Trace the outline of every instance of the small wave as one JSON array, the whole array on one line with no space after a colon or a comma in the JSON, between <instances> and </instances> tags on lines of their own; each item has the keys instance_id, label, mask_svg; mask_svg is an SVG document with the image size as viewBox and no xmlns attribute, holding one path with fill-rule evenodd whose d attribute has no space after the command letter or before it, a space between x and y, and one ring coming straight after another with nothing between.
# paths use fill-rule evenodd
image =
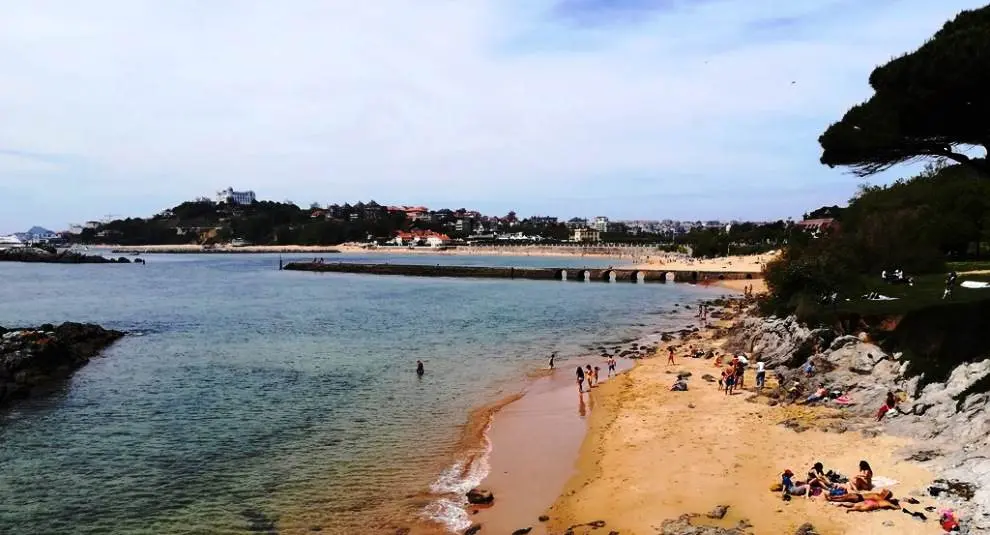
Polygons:
<instances>
[{"instance_id":1,"label":"small wave","mask_svg":"<svg viewBox=\"0 0 990 535\"><path fill-rule=\"evenodd\" d=\"M451 532L457 533L468 529L472 524L466 508L468 504L466 493L480 484L488 475L490 471L489 457L492 450L492 445L488 435L491 425L490 419L481 436L481 443L477 450L458 460L440 474L430 487L431 492L438 497L425 507L423 516L446 527Z\"/></svg>"}]
</instances>

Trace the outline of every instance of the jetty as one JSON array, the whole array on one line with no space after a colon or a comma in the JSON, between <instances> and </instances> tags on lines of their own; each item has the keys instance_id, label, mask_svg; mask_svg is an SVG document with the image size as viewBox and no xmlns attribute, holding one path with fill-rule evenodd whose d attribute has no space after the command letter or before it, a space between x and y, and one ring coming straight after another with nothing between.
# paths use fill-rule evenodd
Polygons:
<instances>
[{"instance_id":1,"label":"jetty","mask_svg":"<svg viewBox=\"0 0 990 535\"><path fill-rule=\"evenodd\" d=\"M526 268L465 266L368 263L349 263L293 262L285 265L284 270L326 273L340 273L429 277L490 278L552 281L660 283L672 282L693 283L712 282L722 280L747 280L759 278L759 274L748 272L667 270L607 268L578 268L530 267Z\"/></svg>"}]
</instances>

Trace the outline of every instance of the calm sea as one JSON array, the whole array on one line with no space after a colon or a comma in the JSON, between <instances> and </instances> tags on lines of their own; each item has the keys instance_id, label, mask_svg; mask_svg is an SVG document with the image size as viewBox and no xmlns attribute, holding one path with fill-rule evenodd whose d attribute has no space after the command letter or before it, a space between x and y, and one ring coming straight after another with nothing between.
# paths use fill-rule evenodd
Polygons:
<instances>
[{"instance_id":1,"label":"calm sea","mask_svg":"<svg viewBox=\"0 0 990 535\"><path fill-rule=\"evenodd\" d=\"M421 517L437 499L437 477L450 471L470 410L520 390L525 373L543 367L549 351L560 350L563 359L591 354L598 343L630 338L676 321L672 305L711 296L713 292L691 286L389 277L277 272L278 255L147 255L148 265L35 265L0 263L0 326L28 326L65 321L93 322L132 333L78 372L52 396L25 401L0 415L0 534L158 534L329 533L392 533ZM603 267L615 261L532 257L347 256L334 260L476 265ZM413 373L417 359L425 361L427 373L421 380Z\"/></svg>"}]
</instances>

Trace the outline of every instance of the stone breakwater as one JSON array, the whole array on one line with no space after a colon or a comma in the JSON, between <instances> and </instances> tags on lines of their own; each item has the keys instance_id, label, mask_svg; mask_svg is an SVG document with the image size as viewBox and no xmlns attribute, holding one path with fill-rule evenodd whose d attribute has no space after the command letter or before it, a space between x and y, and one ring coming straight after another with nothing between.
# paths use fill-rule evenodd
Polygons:
<instances>
[{"instance_id":1,"label":"stone breakwater","mask_svg":"<svg viewBox=\"0 0 990 535\"><path fill-rule=\"evenodd\" d=\"M52 263L61 264L85 264L132 263L129 259L122 257L114 259L96 255L85 255L80 253L69 251L55 252L48 250L30 247L0 250L0 262Z\"/></svg>"},{"instance_id":2,"label":"stone breakwater","mask_svg":"<svg viewBox=\"0 0 990 535\"><path fill-rule=\"evenodd\" d=\"M754 278L753 273L631 269L545 268L486 267L472 266L390 264L295 262L284 266L284 270L335 273L437 277L497 278L532 280L562 280L582 282L678 282L697 283L714 282L722 280L745 280Z\"/></svg>"},{"instance_id":3,"label":"stone breakwater","mask_svg":"<svg viewBox=\"0 0 990 535\"><path fill-rule=\"evenodd\" d=\"M122 332L105 329L97 325L66 322L58 326L46 325L37 328L17 329L0 328L0 408L16 400L28 397L69 376L105 348L123 336Z\"/></svg>"},{"instance_id":4,"label":"stone breakwater","mask_svg":"<svg viewBox=\"0 0 990 535\"><path fill-rule=\"evenodd\" d=\"M962 514L974 534L990 530L990 384L990 354L958 363L946 376L932 372L912 372L911 352L897 347L882 348L865 333L844 334L830 328L809 328L793 318L768 318L746 317L729 330L729 350L749 352L774 372L781 387L770 395L772 404L802 401L823 382L829 390L844 392L855 403L843 409L844 418L817 424L833 432L858 431L871 436L884 432L913 439L916 445L898 453L906 459L919 462L939 477L924 489L903 489L930 495L949 502ZM894 392L901 400L882 422L876 422L874 416L889 392ZM796 431L804 431L806 422L784 422ZM810 361L814 372L809 378L802 369Z\"/></svg>"}]
</instances>

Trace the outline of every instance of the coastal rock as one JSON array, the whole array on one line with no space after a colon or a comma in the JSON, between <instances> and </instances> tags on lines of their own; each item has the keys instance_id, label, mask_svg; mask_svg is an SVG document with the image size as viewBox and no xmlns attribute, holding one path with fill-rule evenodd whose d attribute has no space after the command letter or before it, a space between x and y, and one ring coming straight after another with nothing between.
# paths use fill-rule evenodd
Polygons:
<instances>
[{"instance_id":1,"label":"coastal rock","mask_svg":"<svg viewBox=\"0 0 990 535\"><path fill-rule=\"evenodd\" d=\"M468 492L466 496L469 503L477 505L486 505L494 502L494 496L492 492L486 489L476 488Z\"/></svg>"},{"instance_id":2,"label":"coastal rock","mask_svg":"<svg viewBox=\"0 0 990 535\"><path fill-rule=\"evenodd\" d=\"M550 520L550 517L546 515L542 515L537 519L541 522L546 522Z\"/></svg>"},{"instance_id":3,"label":"coastal rock","mask_svg":"<svg viewBox=\"0 0 990 535\"><path fill-rule=\"evenodd\" d=\"M25 247L0 250L0 262L50 263L67 264L97 264L120 263L131 263L129 259L122 257L115 259L111 259L96 255L86 255L72 251L56 252L34 247Z\"/></svg>"},{"instance_id":4,"label":"coastal rock","mask_svg":"<svg viewBox=\"0 0 990 535\"><path fill-rule=\"evenodd\" d=\"M703 380L709 382L716 382L717 378L710 374L704 374L702 377Z\"/></svg>"},{"instance_id":5,"label":"coastal rock","mask_svg":"<svg viewBox=\"0 0 990 535\"><path fill-rule=\"evenodd\" d=\"M479 523L468 528L464 531L464 535L476 535L480 530L481 532L482 527Z\"/></svg>"},{"instance_id":6,"label":"coastal rock","mask_svg":"<svg viewBox=\"0 0 990 535\"><path fill-rule=\"evenodd\" d=\"M693 526L691 520L691 515L683 515L677 519L664 521L660 530L660 535L745 535L745 531L741 529L735 528L728 529L724 528L704 526Z\"/></svg>"},{"instance_id":7,"label":"coastal rock","mask_svg":"<svg viewBox=\"0 0 990 535\"><path fill-rule=\"evenodd\" d=\"M0 408L14 400L27 397L56 381L67 377L106 347L124 335L120 332L106 329L92 324L65 323L57 327L46 325L38 329L3 329L3 334L0 338Z\"/></svg>"},{"instance_id":8,"label":"coastal rock","mask_svg":"<svg viewBox=\"0 0 990 535\"><path fill-rule=\"evenodd\" d=\"M708 518L716 519L720 519L724 518L728 511L729 506L725 505L718 505L711 511L707 514Z\"/></svg>"},{"instance_id":9,"label":"coastal rock","mask_svg":"<svg viewBox=\"0 0 990 535\"><path fill-rule=\"evenodd\" d=\"M526 535L532 531L532 527L526 527L528 528L524 528L518 529L512 532L512 535Z\"/></svg>"},{"instance_id":10,"label":"coastal rock","mask_svg":"<svg viewBox=\"0 0 990 535\"><path fill-rule=\"evenodd\" d=\"M805 523L798 528L794 533L794 535L818 535L818 533L814 527L811 523Z\"/></svg>"}]
</instances>

